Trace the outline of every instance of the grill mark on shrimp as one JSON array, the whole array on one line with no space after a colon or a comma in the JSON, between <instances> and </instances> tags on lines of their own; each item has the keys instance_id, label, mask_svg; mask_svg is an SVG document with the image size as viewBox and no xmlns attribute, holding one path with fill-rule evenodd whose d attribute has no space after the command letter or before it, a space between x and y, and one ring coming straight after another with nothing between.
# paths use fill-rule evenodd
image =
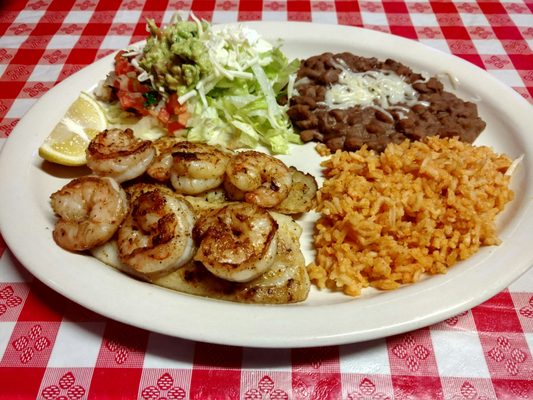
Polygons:
<instances>
[{"instance_id":1,"label":"grill mark on shrimp","mask_svg":"<svg viewBox=\"0 0 533 400\"><path fill-rule=\"evenodd\" d=\"M140 184L133 186L130 190L131 195L134 199L131 206L131 211L119 230L118 239L119 256L122 262L142 274L150 278L160 274L166 274L182 266L190 260L194 253L194 244L192 238L192 233L195 217L186 200L155 185Z\"/></svg>"},{"instance_id":2,"label":"grill mark on shrimp","mask_svg":"<svg viewBox=\"0 0 533 400\"><path fill-rule=\"evenodd\" d=\"M265 209L249 203L237 203L228 205L205 216L198 221L193 231L193 235L198 245L198 251L195 256L195 260L199 261L212 273L222 279L237 282L244 282L249 281L263 274L271 265L277 252L277 238L278 224Z\"/></svg>"},{"instance_id":3,"label":"grill mark on shrimp","mask_svg":"<svg viewBox=\"0 0 533 400\"><path fill-rule=\"evenodd\" d=\"M261 207L270 208L274 207L281 203L288 195L292 186L292 172L283 162L272 156L255 151L243 151L233 156L229 162L226 171L224 186L229 196L234 200L243 201L261 206Z\"/></svg>"},{"instance_id":4,"label":"grill mark on shrimp","mask_svg":"<svg viewBox=\"0 0 533 400\"><path fill-rule=\"evenodd\" d=\"M136 178L145 172L155 156L155 150L151 141L137 139L134 135L132 130L128 128L124 130L116 129L112 129L106 130L100 133L91 140L86 151L87 165L95 174L102 176L108 176L113 178L119 183Z\"/></svg>"},{"instance_id":5,"label":"grill mark on shrimp","mask_svg":"<svg viewBox=\"0 0 533 400\"><path fill-rule=\"evenodd\" d=\"M52 208L59 217L53 232L54 239L59 246L68 250L75 251L87 250L104 243L112 237L127 214L128 210L127 195L113 179L94 176L84 176L71 181L61 189L53 193L50 198Z\"/></svg>"}]
</instances>

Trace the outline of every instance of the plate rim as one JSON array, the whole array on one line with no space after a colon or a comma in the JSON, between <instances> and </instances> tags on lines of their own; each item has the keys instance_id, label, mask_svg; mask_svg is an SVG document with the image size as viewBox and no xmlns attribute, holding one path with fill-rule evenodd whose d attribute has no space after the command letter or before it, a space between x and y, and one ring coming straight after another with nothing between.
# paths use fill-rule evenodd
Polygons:
<instances>
[{"instance_id":1,"label":"plate rim","mask_svg":"<svg viewBox=\"0 0 533 400\"><path fill-rule=\"evenodd\" d=\"M215 331L222 321L202 321L202 333L194 325L199 320L184 315L181 326L177 327L169 323L150 327L144 318L149 314L142 314L143 318L126 316L120 310L110 308L106 302L101 300L96 304L88 304L87 297L74 296L71 288L64 286L65 281L51 278L35 265L34 257L21 249L12 227L13 217L7 211L7 207L0 207L0 230L9 249L25 268L46 285L75 302L100 314L115 320L155 332L199 341L239 346L289 348L347 344L390 336L436 323L481 303L510 285L509 277L483 290L475 296L466 296L462 301L421 317L414 317L410 320L353 332L353 321L337 321L338 330L330 330L326 333L314 333L311 322L316 309L328 314L331 304L309 306L299 305L265 306L224 302L178 293L159 287L151 287L127 277L131 288L143 286L142 293L150 297L155 297L172 302L178 296L183 306L199 305L210 308L209 316L227 312L235 312L241 315L245 314L254 327L238 326L243 329L241 335L232 335L231 332L221 335ZM19 122L4 144L0 157L0 198L2 205L17 199L8 183L12 184L14 178L8 175L8 167L15 157L13 150L23 142L38 137L44 138L44 134L31 133L30 137L23 131L39 111L59 94L65 94L64 98L73 100L79 93L75 84L101 66L108 64L116 52L109 55L87 66L61 82L42 96ZM515 91L473 64L437 49L429 47L419 42L385 33L357 27L299 22L262 22L245 22L215 25L219 26L238 24L251 27L252 29L280 31L280 25L286 31L294 32L313 25L313 36L325 30L334 36L346 33L367 35L386 41L399 42L409 48L437 54L453 63L458 63L469 70L481 72L484 79L490 79L491 84L502 90L505 98L519 108L529 104ZM284 335L284 326L276 326L273 337L264 333L265 326L264 318L278 319L279 310L298 308L302 325L307 330L305 335ZM384 302L394 301L395 297L415 301L420 292L435 290L422 283L415 284L420 290L395 291L399 296L385 296ZM522 258L512 279L516 279L530 268L533 261L533 254ZM103 265L98 275L114 279L120 273ZM526 189L530 199L522 213L532 218L531 185ZM346 314L350 301L333 305ZM533 139L521 138L529 151L533 151ZM528 175L533 171L529 157L525 161ZM174 315L168 304L164 307L166 315ZM439 281L439 285L449 285L444 275ZM362 306L362 311L376 305L371 302ZM118 307L128 307L127 300L121 300ZM36 155L37 149L32 149L32 160ZM231 321L226 321L224 327L231 327ZM260 309L260 315L253 315ZM33 163L28 168L36 167Z\"/></svg>"}]
</instances>

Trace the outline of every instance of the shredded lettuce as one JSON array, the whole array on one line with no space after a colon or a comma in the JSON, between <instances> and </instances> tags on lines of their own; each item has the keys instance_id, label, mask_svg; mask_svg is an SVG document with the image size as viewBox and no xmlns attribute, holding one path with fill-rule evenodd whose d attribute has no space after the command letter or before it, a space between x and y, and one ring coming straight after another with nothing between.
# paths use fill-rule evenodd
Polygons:
<instances>
[{"instance_id":1,"label":"shredded lettuce","mask_svg":"<svg viewBox=\"0 0 533 400\"><path fill-rule=\"evenodd\" d=\"M166 79L174 84L163 87L170 94L176 92L181 103L186 105L191 116L187 123L187 138L192 141L199 141L231 147L246 147L253 148L261 144L270 149L273 153L284 154L288 152L290 143L300 143L300 138L295 132L286 113L286 106L279 105L278 101L281 96L287 96L287 87L290 82L290 77L298 68L299 64L297 60L290 62L280 49L280 44L273 45L261 38L257 32L239 25L225 27L217 31L210 25L193 17L194 22L178 21L161 31L151 26L152 35L166 38L164 51L157 51L158 40L154 39L150 41L151 64L167 64ZM167 67L187 54L187 66ZM200 56L192 56L199 53L199 47L207 50ZM183 75L181 76L168 76L169 72ZM178 48L181 57L174 57ZM141 62L140 66L148 66L146 62ZM188 34L179 35L182 29ZM171 37L176 43L167 42ZM169 56L165 61L158 58Z\"/></svg>"}]
</instances>

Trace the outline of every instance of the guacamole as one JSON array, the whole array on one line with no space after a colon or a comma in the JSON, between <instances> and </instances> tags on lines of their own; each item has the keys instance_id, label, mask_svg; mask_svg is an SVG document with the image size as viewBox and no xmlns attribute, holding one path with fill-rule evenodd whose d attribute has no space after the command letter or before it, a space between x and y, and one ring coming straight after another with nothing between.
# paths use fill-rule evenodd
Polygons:
<instances>
[{"instance_id":1,"label":"guacamole","mask_svg":"<svg viewBox=\"0 0 533 400\"><path fill-rule=\"evenodd\" d=\"M179 21L162 29L156 26L154 20L147 20L150 35L144 48L142 57L139 61L139 65L153 76L155 87L160 91L171 93L175 92L179 95L183 95L192 89L201 78L210 74L213 69L205 43L200 39L201 33L200 29L206 30L210 27L204 21L200 25L191 21Z\"/></svg>"}]
</instances>

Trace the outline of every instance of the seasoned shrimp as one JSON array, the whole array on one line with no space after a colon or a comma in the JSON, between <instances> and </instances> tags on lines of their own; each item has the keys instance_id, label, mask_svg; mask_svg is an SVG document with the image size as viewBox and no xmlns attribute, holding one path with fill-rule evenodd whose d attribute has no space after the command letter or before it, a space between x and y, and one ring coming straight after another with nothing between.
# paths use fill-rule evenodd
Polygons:
<instances>
[{"instance_id":1,"label":"seasoned shrimp","mask_svg":"<svg viewBox=\"0 0 533 400\"><path fill-rule=\"evenodd\" d=\"M149 278L169 273L182 266L190 260L194 253L194 243L192 237L192 230L196 219L187 201L174 194L163 190L159 190L155 187L150 191L146 187L138 191L130 205L130 212L118 231L117 240L120 260L129 267Z\"/></svg>"},{"instance_id":2,"label":"seasoned shrimp","mask_svg":"<svg viewBox=\"0 0 533 400\"><path fill-rule=\"evenodd\" d=\"M316 194L318 190L318 186L315 178L310 174L300 171L294 167L290 167L292 175L292 185L288 195L282 202L271 210L277 212L284 214L297 214L307 212L313 208L315 202Z\"/></svg>"},{"instance_id":3,"label":"seasoned shrimp","mask_svg":"<svg viewBox=\"0 0 533 400\"><path fill-rule=\"evenodd\" d=\"M136 178L144 173L154 157L155 151L151 141L136 139L132 130L110 129L99 133L90 143L86 151L87 165L96 175L112 177L119 183Z\"/></svg>"},{"instance_id":4,"label":"seasoned shrimp","mask_svg":"<svg viewBox=\"0 0 533 400\"><path fill-rule=\"evenodd\" d=\"M231 158L226 171L226 178L224 182L224 186L229 196L235 200L241 200L267 208L275 207L283 201L288 195L292 185L292 173L288 167L281 161L269 155L255 151L245 151L237 154Z\"/></svg>"},{"instance_id":5,"label":"seasoned shrimp","mask_svg":"<svg viewBox=\"0 0 533 400\"><path fill-rule=\"evenodd\" d=\"M170 180L170 175L173 163L172 149L178 143L183 141L183 139L165 136L154 141L153 145L156 151L156 155L147 169L147 174L154 179L161 182L165 182Z\"/></svg>"},{"instance_id":6,"label":"seasoned shrimp","mask_svg":"<svg viewBox=\"0 0 533 400\"><path fill-rule=\"evenodd\" d=\"M199 219L193 231L198 250L194 259L201 262L210 272L222 279L237 282L247 282L261 275L271 267L277 253L277 238L278 224L266 210L253 204L243 203L236 203L228 205L209 214Z\"/></svg>"},{"instance_id":7,"label":"seasoned shrimp","mask_svg":"<svg viewBox=\"0 0 533 400\"><path fill-rule=\"evenodd\" d=\"M170 175L172 185L177 192L185 194L194 195L213 189L221 185L224 179L224 176L230 157L227 153L216 147L207 144L187 142L180 142L173 147L172 151L173 163Z\"/></svg>"},{"instance_id":8,"label":"seasoned shrimp","mask_svg":"<svg viewBox=\"0 0 533 400\"><path fill-rule=\"evenodd\" d=\"M157 150L157 155L147 170L147 174L158 181L163 182L170 180L176 192L191 195L200 194L215 188L222 184L226 167L229 160L228 153L208 144L194 143L177 139L158 139L154 144Z\"/></svg>"},{"instance_id":9,"label":"seasoned shrimp","mask_svg":"<svg viewBox=\"0 0 533 400\"><path fill-rule=\"evenodd\" d=\"M58 245L65 249L73 251L80 251L87 250L104 243L112 237L128 213L128 203L126 194L114 180L110 178L93 176L85 176L73 180L61 189L51 195L51 205L54 211L59 217L53 232L54 239Z\"/></svg>"},{"instance_id":10,"label":"seasoned shrimp","mask_svg":"<svg viewBox=\"0 0 533 400\"><path fill-rule=\"evenodd\" d=\"M128 185L128 186L124 188L125 191L128 196L130 203L133 203L142 194L156 190L165 194L175 196L175 192L170 188L161 184L157 184L140 182L132 185Z\"/></svg>"}]
</instances>

